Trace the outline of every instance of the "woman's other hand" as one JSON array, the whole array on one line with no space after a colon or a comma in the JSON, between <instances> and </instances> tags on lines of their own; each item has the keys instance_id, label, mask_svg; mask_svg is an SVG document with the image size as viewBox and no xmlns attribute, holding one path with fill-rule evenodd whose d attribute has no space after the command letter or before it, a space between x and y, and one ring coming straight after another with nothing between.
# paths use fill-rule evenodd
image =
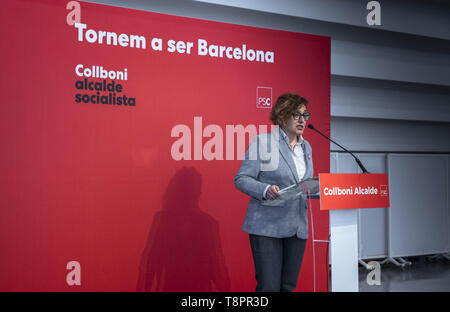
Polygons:
<instances>
[{"instance_id":1,"label":"woman's other hand","mask_svg":"<svg viewBox=\"0 0 450 312\"><path fill-rule=\"evenodd\" d=\"M281 195L278 193L280 189L277 185L271 185L267 190L266 194L266 198L269 200L273 200L279 197Z\"/></svg>"}]
</instances>

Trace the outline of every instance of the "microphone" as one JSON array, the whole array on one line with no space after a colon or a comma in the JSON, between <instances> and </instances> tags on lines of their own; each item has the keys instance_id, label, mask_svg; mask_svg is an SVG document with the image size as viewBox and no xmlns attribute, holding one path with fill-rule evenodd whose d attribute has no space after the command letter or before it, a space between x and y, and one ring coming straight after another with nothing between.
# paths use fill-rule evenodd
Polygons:
<instances>
[{"instance_id":1,"label":"microphone","mask_svg":"<svg viewBox=\"0 0 450 312\"><path fill-rule=\"evenodd\" d=\"M352 155L355 160L363 172L364 173L369 173L366 169L362 164L360 160L351 152L339 144L334 141L330 138L315 128L312 124L308 124L308 128L313 130L315 131L327 139L341 148L345 151Z\"/></svg>"}]
</instances>

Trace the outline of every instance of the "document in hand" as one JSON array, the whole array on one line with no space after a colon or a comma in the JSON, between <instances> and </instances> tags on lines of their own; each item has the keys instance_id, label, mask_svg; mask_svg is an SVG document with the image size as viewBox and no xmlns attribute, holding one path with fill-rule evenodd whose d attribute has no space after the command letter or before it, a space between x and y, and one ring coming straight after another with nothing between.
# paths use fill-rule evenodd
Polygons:
<instances>
[{"instance_id":1,"label":"document in hand","mask_svg":"<svg viewBox=\"0 0 450 312\"><path fill-rule=\"evenodd\" d=\"M279 192L280 196L276 199L272 200L264 200L261 205L272 206L280 206L284 205L285 201L296 200L301 195L305 200L308 195L312 195L318 193L320 189L319 185L319 181L317 177L307 179L303 180L298 183L293 184L280 190Z\"/></svg>"}]
</instances>

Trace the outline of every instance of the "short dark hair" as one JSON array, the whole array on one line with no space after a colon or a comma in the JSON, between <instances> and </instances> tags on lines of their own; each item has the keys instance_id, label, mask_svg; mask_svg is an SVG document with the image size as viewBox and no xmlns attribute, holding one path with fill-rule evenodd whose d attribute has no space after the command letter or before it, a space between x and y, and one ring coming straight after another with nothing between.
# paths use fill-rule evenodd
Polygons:
<instances>
[{"instance_id":1,"label":"short dark hair","mask_svg":"<svg viewBox=\"0 0 450 312\"><path fill-rule=\"evenodd\" d=\"M307 109L308 102L306 99L297 94L293 94L288 92L279 96L274 106L272 107L270 119L276 125L281 125L287 121L301 106L305 106Z\"/></svg>"}]
</instances>

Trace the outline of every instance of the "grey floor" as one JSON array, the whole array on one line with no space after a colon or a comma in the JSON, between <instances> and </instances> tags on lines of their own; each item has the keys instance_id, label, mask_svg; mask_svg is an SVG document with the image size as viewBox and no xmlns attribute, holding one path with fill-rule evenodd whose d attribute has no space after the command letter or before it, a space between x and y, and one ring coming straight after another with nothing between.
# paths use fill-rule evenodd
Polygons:
<instances>
[{"instance_id":1,"label":"grey floor","mask_svg":"<svg viewBox=\"0 0 450 312\"><path fill-rule=\"evenodd\" d=\"M367 282L367 276L370 271L361 266L359 268L359 291L362 292L450 292L450 261L444 259L440 260L428 260L424 257L420 257L415 259L407 259L413 263L403 269L392 264L387 264L381 265L381 285L369 285Z\"/></svg>"}]
</instances>

